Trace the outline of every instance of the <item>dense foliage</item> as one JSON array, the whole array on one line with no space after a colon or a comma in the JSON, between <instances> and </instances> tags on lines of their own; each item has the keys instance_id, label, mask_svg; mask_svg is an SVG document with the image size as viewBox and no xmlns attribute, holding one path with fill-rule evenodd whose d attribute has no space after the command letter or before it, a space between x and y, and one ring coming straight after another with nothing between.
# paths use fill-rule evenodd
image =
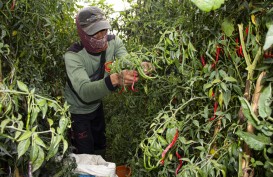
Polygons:
<instances>
[{"instance_id":1,"label":"dense foliage","mask_svg":"<svg viewBox=\"0 0 273 177\"><path fill-rule=\"evenodd\" d=\"M63 52L76 36L74 32L67 27L74 23L72 16L75 10L74 1L48 1L41 3L34 1L0 1L0 88L1 106L0 117L0 136L1 162L0 175L7 176L31 175L32 172L40 173L40 168L53 157L64 154L68 147L68 143L66 135L66 130L70 125L68 110L68 106L64 103L62 96L62 90L65 77L64 66L62 58ZM51 170L47 170L48 174Z\"/></svg>"},{"instance_id":2,"label":"dense foliage","mask_svg":"<svg viewBox=\"0 0 273 177\"><path fill-rule=\"evenodd\" d=\"M272 1L225 1L219 9L205 13L189 1L143 1L139 0L133 7L120 15L119 20L125 21L118 28L126 40L127 45L131 51L139 55L138 59L151 61L155 67L156 73L152 73L158 78L151 80L143 80L135 86L139 92L128 92L111 96L107 101L114 104L116 109L109 106L108 115L112 117L108 129L112 149L111 154L116 162L123 163L127 161L134 170L132 176L172 176L176 173L181 176L271 176L272 130L272 93L271 89L272 73L272 55L268 55L262 50L266 35L272 22ZM120 110L125 103L127 109ZM178 169L179 163L183 163L182 167ZM118 99L118 103L109 101ZM176 136L177 130L180 134Z\"/></svg>"},{"instance_id":3,"label":"dense foliage","mask_svg":"<svg viewBox=\"0 0 273 177\"><path fill-rule=\"evenodd\" d=\"M133 7L121 13L118 17L111 19L112 27L124 41L135 65L123 66L128 58L117 59L112 69L118 69L126 67L139 70L141 61L150 61L155 67L150 76L141 75L140 81L130 88L121 89L105 98L104 103L107 120L107 132L108 146L106 160L114 162L118 165L127 163L133 169L132 176L140 177L169 176L272 176L273 151L272 146L272 68L273 58L270 46L272 45L273 3L269 0L246 0L236 1L210 0L211 4L199 4L205 1L185 0L139 0L130 2ZM71 171L74 167L71 160L56 162L54 156L65 155L70 146L66 130L70 124L69 117L62 93L65 80L64 64L62 58L64 52L77 38L74 22L74 13L78 7L74 1L56 1L50 0L45 2L16 0L0 1L0 59L0 108L0 144L1 174L18 176L27 173L42 176L41 171L47 171L49 176L71 176ZM114 10L102 1L89 3L92 5L98 5L109 14Z\"/></svg>"}]
</instances>

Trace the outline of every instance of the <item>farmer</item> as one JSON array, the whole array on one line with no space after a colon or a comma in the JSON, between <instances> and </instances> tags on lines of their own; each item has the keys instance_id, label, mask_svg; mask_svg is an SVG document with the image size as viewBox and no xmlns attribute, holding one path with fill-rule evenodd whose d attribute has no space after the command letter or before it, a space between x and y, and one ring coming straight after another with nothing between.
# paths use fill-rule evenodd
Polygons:
<instances>
[{"instance_id":1,"label":"farmer","mask_svg":"<svg viewBox=\"0 0 273 177\"><path fill-rule=\"evenodd\" d=\"M73 131L72 145L76 148L75 153L80 154L95 154L104 156L106 147L105 122L102 101L101 99L108 94L114 91L119 87L130 85L139 80L137 71L131 70L124 70L120 73L116 73L110 74L105 71L105 63L114 60L115 56L119 58L127 55L127 51L121 39L113 35L108 35L108 30L112 27L104 16L104 12L98 7L91 6L81 9L76 16L76 24L80 42L74 43L67 51L64 56L68 80L65 89L65 96L66 100L70 106L70 110L72 123L72 133ZM149 63L144 62L143 67L150 67Z\"/></svg>"}]
</instances>

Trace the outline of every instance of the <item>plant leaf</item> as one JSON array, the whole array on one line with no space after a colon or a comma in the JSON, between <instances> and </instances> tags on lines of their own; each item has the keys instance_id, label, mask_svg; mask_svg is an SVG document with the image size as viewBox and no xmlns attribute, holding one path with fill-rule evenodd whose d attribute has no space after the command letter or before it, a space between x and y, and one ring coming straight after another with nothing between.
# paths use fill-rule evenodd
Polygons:
<instances>
[{"instance_id":1,"label":"plant leaf","mask_svg":"<svg viewBox=\"0 0 273 177\"><path fill-rule=\"evenodd\" d=\"M30 139L26 139L24 140L19 142L17 149L18 156L18 160L22 155L24 155L28 149L30 145Z\"/></svg>"},{"instance_id":2,"label":"plant leaf","mask_svg":"<svg viewBox=\"0 0 273 177\"><path fill-rule=\"evenodd\" d=\"M35 161L33 162L32 167L33 165L32 172L33 172L40 168L43 162L44 162L44 158L45 156L44 152L42 148L38 146L38 155Z\"/></svg>"},{"instance_id":3,"label":"plant leaf","mask_svg":"<svg viewBox=\"0 0 273 177\"><path fill-rule=\"evenodd\" d=\"M1 121L1 126L0 124L1 128L1 133L3 133L6 126L11 120L10 119L6 119Z\"/></svg>"},{"instance_id":4,"label":"plant leaf","mask_svg":"<svg viewBox=\"0 0 273 177\"><path fill-rule=\"evenodd\" d=\"M32 134L32 132L31 131L27 131L23 133L17 141L18 141L18 142L29 138Z\"/></svg>"},{"instance_id":5,"label":"plant leaf","mask_svg":"<svg viewBox=\"0 0 273 177\"><path fill-rule=\"evenodd\" d=\"M224 80L228 82L237 82L237 80L235 78L231 77L225 77Z\"/></svg>"},{"instance_id":6,"label":"plant leaf","mask_svg":"<svg viewBox=\"0 0 273 177\"><path fill-rule=\"evenodd\" d=\"M215 10L221 7L221 6L224 2L224 0L191 0L197 7L203 11L208 12L212 11L210 10Z\"/></svg>"},{"instance_id":7,"label":"plant leaf","mask_svg":"<svg viewBox=\"0 0 273 177\"><path fill-rule=\"evenodd\" d=\"M263 47L263 49L264 51L268 49L272 46L273 42L273 25L270 25L269 29L266 36L265 43Z\"/></svg>"},{"instance_id":8,"label":"plant leaf","mask_svg":"<svg viewBox=\"0 0 273 177\"><path fill-rule=\"evenodd\" d=\"M20 90L24 92L29 92L28 88L23 82L19 81L17 81L17 85Z\"/></svg>"},{"instance_id":9,"label":"plant leaf","mask_svg":"<svg viewBox=\"0 0 273 177\"><path fill-rule=\"evenodd\" d=\"M31 162L33 162L37 159L39 151L38 152L38 147L35 142L34 144L32 144L30 152L30 158Z\"/></svg>"},{"instance_id":10,"label":"plant leaf","mask_svg":"<svg viewBox=\"0 0 273 177\"><path fill-rule=\"evenodd\" d=\"M229 37L231 36L234 30L234 26L232 22L231 20L230 22L230 20L226 18L225 20L224 18L224 21L221 26L221 27L225 34Z\"/></svg>"},{"instance_id":11,"label":"plant leaf","mask_svg":"<svg viewBox=\"0 0 273 177\"><path fill-rule=\"evenodd\" d=\"M245 117L246 118L247 118L250 123L257 129L260 130L262 126L261 124L260 126L260 121L254 113L250 105L246 99L242 97L239 97L239 99L241 103L242 111Z\"/></svg>"},{"instance_id":12,"label":"plant leaf","mask_svg":"<svg viewBox=\"0 0 273 177\"><path fill-rule=\"evenodd\" d=\"M238 130L236 133L239 137L243 139L249 146L251 148L255 150L259 151L264 149L267 144L268 146L271 142L271 139L269 137L259 134L258 136L254 134L246 132L240 131L242 130Z\"/></svg>"},{"instance_id":13,"label":"plant leaf","mask_svg":"<svg viewBox=\"0 0 273 177\"><path fill-rule=\"evenodd\" d=\"M272 102L272 91L270 83L269 86L268 86L263 89L259 99L258 106L259 104L259 116L261 116L263 118L270 117L272 110L270 107L270 106Z\"/></svg>"}]
</instances>

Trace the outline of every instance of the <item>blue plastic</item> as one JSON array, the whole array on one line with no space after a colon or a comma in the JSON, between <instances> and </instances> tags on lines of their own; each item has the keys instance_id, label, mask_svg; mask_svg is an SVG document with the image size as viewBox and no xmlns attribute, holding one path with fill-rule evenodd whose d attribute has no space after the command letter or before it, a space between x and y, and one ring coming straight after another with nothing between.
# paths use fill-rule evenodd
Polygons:
<instances>
[{"instance_id":1,"label":"blue plastic","mask_svg":"<svg viewBox=\"0 0 273 177\"><path fill-rule=\"evenodd\" d=\"M84 175L82 174L77 177L96 177L93 175Z\"/></svg>"}]
</instances>

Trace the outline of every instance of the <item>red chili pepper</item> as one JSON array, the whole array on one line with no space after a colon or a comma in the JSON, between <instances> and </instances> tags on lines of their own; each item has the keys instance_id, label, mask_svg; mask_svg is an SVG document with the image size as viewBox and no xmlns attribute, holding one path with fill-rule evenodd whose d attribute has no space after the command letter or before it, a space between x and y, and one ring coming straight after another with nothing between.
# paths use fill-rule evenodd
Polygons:
<instances>
[{"instance_id":1,"label":"red chili pepper","mask_svg":"<svg viewBox=\"0 0 273 177\"><path fill-rule=\"evenodd\" d=\"M205 59L203 55L201 55L200 59L203 67L206 65Z\"/></svg>"},{"instance_id":2,"label":"red chili pepper","mask_svg":"<svg viewBox=\"0 0 273 177\"><path fill-rule=\"evenodd\" d=\"M239 40L237 37L235 41L236 41L236 50L237 56L242 57L244 56L242 48L242 45L239 45Z\"/></svg>"},{"instance_id":3,"label":"red chili pepper","mask_svg":"<svg viewBox=\"0 0 273 177\"><path fill-rule=\"evenodd\" d=\"M242 48L242 45L240 45L239 50L239 56L243 56L242 57L244 56Z\"/></svg>"},{"instance_id":4,"label":"red chili pepper","mask_svg":"<svg viewBox=\"0 0 273 177\"><path fill-rule=\"evenodd\" d=\"M216 68L215 67L219 60L219 56L221 51L221 47L217 46L216 51L216 56L215 61L212 65L212 68Z\"/></svg>"},{"instance_id":5,"label":"red chili pepper","mask_svg":"<svg viewBox=\"0 0 273 177\"><path fill-rule=\"evenodd\" d=\"M247 26L245 30L246 35L248 35L249 29Z\"/></svg>"},{"instance_id":6,"label":"red chili pepper","mask_svg":"<svg viewBox=\"0 0 273 177\"><path fill-rule=\"evenodd\" d=\"M216 112L218 107L218 103L219 102L215 101L214 106L214 113L213 117L210 118L210 121L214 120L216 117Z\"/></svg>"},{"instance_id":7,"label":"red chili pepper","mask_svg":"<svg viewBox=\"0 0 273 177\"><path fill-rule=\"evenodd\" d=\"M273 58L273 54L264 54L264 58L266 59L269 58Z\"/></svg>"},{"instance_id":8,"label":"red chili pepper","mask_svg":"<svg viewBox=\"0 0 273 177\"><path fill-rule=\"evenodd\" d=\"M10 6L10 10L14 10L16 2L16 0L13 0L12 3L11 8Z\"/></svg>"},{"instance_id":9,"label":"red chili pepper","mask_svg":"<svg viewBox=\"0 0 273 177\"><path fill-rule=\"evenodd\" d=\"M109 73L110 73L111 69L109 65L113 64L112 63L112 61L108 61L110 62L106 62L104 65L105 67L105 71Z\"/></svg>"},{"instance_id":10,"label":"red chili pepper","mask_svg":"<svg viewBox=\"0 0 273 177\"><path fill-rule=\"evenodd\" d=\"M135 89L134 86L136 79L136 73L135 72L133 73L134 79L134 80L131 86L131 90L134 92L135 92L139 91Z\"/></svg>"},{"instance_id":11,"label":"red chili pepper","mask_svg":"<svg viewBox=\"0 0 273 177\"><path fill-rule=\"evenodd\" d=\"M120 91L117 93L121 94L125 89L125 87L122 87Z\"/></svg>"},{"instance_id":12,"label":"red chili pepper","mask_svg":"<svg viewBox=\"0 0 273 177\"><path fill-rule=\"evenodd\" d=\"M162 153L162 158L160 162L161 162L161 165L164 165L164 161L166 154L169 150L169 149L173 147L177 140L179 135L179 131L177 129L176 132L171 143L168 145Z\"/></svg>"},{"instance_id":13,"label":"red chili pepper","mask_svg":"<svg viewBox=\"0 0 273 177\"><path fill-rule=\"evenodd\" d=\"M175 171L176 175L176 177L183 164L183 161L180 159L182 158L178 152L176 152L176 157L178 158L179 162L179 164L177 168L176 169L176 173Z\"/></svg>"}]
</instances>

